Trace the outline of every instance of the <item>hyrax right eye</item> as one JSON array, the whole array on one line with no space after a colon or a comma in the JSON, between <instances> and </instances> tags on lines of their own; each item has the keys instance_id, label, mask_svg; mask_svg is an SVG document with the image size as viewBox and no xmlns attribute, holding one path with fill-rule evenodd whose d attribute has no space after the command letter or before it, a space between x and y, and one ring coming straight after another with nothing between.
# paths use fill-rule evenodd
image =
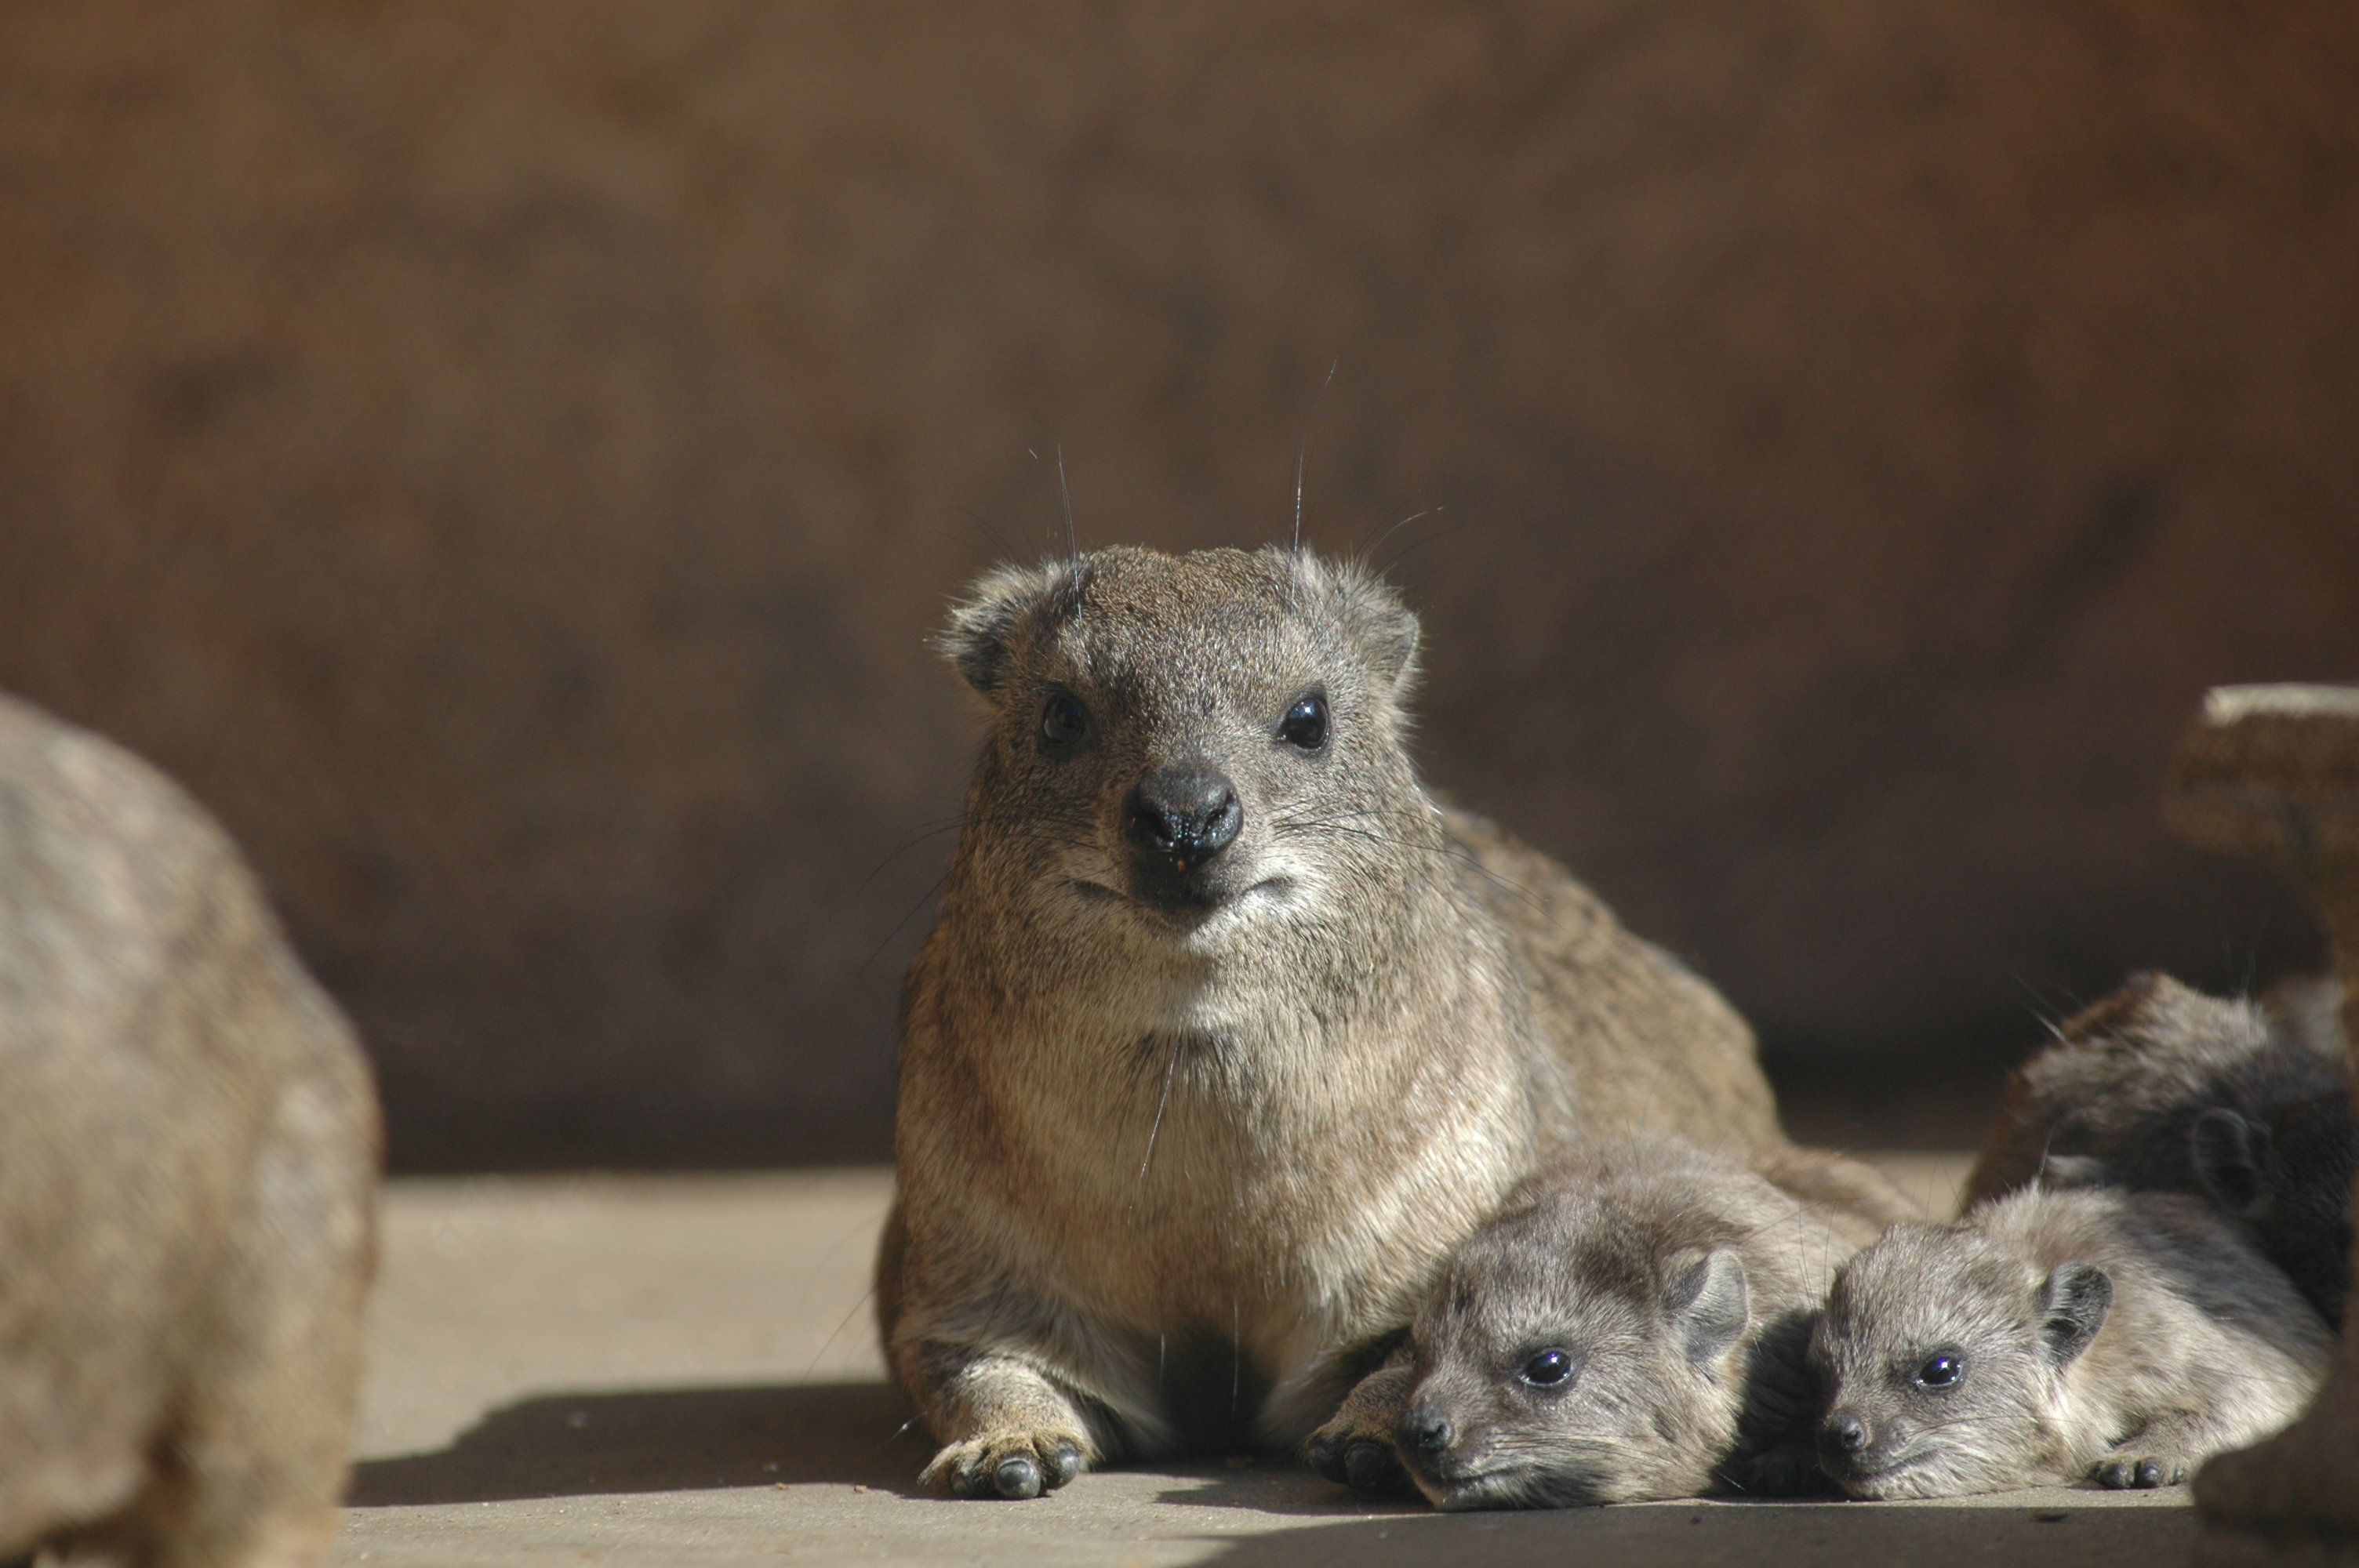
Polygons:
<instances>
[{"instance_id":1,"label":"hyrax right eye","mask_svg":"<svg viewBox=\"0 0 2359 1568\"><path fill-rule=\"evenodd\" d=\"M1069 694L1060 693L1049 697L1044 708L1040 729L1043 742L1051 747L1069 746L1082 738L1088 729L1087 714L1078 700Z\"/></svg>"}]
</instances>

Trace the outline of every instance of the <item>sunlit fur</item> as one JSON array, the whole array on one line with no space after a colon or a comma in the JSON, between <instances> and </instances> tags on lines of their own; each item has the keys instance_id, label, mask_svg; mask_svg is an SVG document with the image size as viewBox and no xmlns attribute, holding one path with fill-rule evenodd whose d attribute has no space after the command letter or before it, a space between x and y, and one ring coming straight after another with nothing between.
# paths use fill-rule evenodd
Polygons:
<instances>
[{"instance_id":1,"label":"sunlit fur","mask_svg":"<svg viewBox=\"0 0 2359 1568\"><path fill-rule=\"evenodd\" d=\"M1458 1246L1414 1322L1414 1377L1397 1409L1398 1449L1417 1487L1443 1509L1572 1506L1720 1491L1781 1493L1820 1482L1810 1451L1818 1407L1805 1359L1809 1332L1838 1265L1908 1206L1887 1184L1856 1166L1847 1173L1858 1195L1841 1211L1807 1205L1744 1165L1671 1139L1610 1143L1559 1162L1516 1188L1497 1217ZM1577 1374L1554 1388L1532 1388L1520 1372L1541 1347L1565 1348L1578 1362ZM1417 1446L1415 1427L1436 1417L1447 1422L1454 1439L1440 1453ZM1722 1281L1721 1297L1696 1289L1701 1278Z\"/></svg>"},{"instance_id":2,"label":"sunlit fur","mask_svg":"<svg viewBox=\"0 0 2359 1568\"><path fill-rule=\"evenodd\" d=\"M1593 1130L1662 1124L1749 1148L1781 1142L1746 1029L1708 987L1633 935L1549 860L1421 791L1403 741L1418 651L1416 622L1391 589L1362 569L1278 548L1172 556L1119 546L984 576L954 610L941 645L988 705L990 719L937 926L912 968L905 995L897 1206L879 1267L879 1318L893 1367L944 1447L932 1474L969 1490L1003 1458L1072 1445L1086 1459L1235 1441L1295 1444L1332 1410L1374 1342L1402 1326L1440 1257L1546 1154ZM1243 825L1228 849L1189 872L1182 897L1155 897L1121 826L1125 792L1158 768L1213 767L1234 783ZM1318 687L1332 711L1326 745L1308 754L1278 734L1288 707ZM1087 713L1085 739L1043 747L1042 705L1061 692Z\"/></svg>"},{"instance_id":3,"label":"sunlit fur","mask_svg":"<svg viewBox=\"0 0 2359 1568\"><path fill-rule=\"evenodd\" d=\"M321 1559L335 1531L361 1363L362 1313L373 1264L379 1122L369 1070L350 1028L293 957L256 882L224 834L183 792L114 745L0 697L0 1562L301 1568Z\"/></svg>"},{"instance_id":4,"label":"sunlit fur","mask_svg":"<svg viewBox=\"0 0 2359 1568\"><path fill-rule=\"evenodd\" d=\"M1857 1498L1921 1498L2084 1482L2110 1463L2152 1460L2164 1479L2182 1478L2207 1455L2277 1431L2304 1407L2322 1374L2331 1342L2326 1326L2277 1269L2209 1205L2180 1195L2105 1189L2049 1191L2033 1188L1981 1206L1951 1226L1898 1226L1840 1272L1810 1348L1832 1420L1847 1414L1862 1423L1867 1440L1851 1455L1821 1450L1830 1475ZM2043 1297L2060 1271L2077 1263L2103 1271L2111 1297L2094 1337L2060 1362L2043 1336ZM1967 1372L1944 1393L1911 1381L1932 1356L1962 1356Z\"/></svg>"}]
</instances>

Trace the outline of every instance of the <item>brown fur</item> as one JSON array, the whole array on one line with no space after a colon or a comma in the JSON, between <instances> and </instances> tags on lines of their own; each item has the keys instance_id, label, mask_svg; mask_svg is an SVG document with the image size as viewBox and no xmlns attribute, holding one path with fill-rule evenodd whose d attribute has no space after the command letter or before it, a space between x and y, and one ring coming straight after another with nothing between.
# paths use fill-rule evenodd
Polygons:
<instances>
[{"instance_id":1,"label":"brown fur","mask_svg":"<svg viewBox=\"0 0 2359 1568\"><path fill-rule=\"evenodd\" d=\"M356 1044L335 1010L298 966L234 848L179 790L114 747L0 698L0 1560L46 1542L105 1562L286 1568L315 1561L332 1534L358 1372L360 1315L374 1253L372 1221L378 1132L374 1094Z\"/></svg>"},{"instance_id":2,"label":"brown fur","mask_svg":"<svg viewBox=\"0 0 2359 1568\"><path fill-rule=\"evenodd\" d=\"M1516 1188L1497 1216L1455 1249L1415 1320L1410 1344L1384 1372L1364 1379L1310 1444L1315 1465L1365 1490L1389 1490L1404 1476L1441 1509L1575 1506L1725 1490L1776 1495L1822 1487L1811 1449L1818 1403L1805 1357L1811 1327L1838 1266L1895 1220L1920 1217L1877 1172L1821 1151L1786 1151L1752 1169L1677 1140L1658 1137L1602 1144L1558 1162ZM1533 1376L1536 1357L1561 1357L1562 1378ZM1768 1177L1773 1172L1825 1198L1809 1198Z\"/></svg>"},{"instance_id":3,"label":"brown fur","mask_svg":"<svg viewBox=\"0 0 2359 1568\"><path fill-rule=\"evenodd\" d=\"M897 1138L899 1196L879 1271L879 1320L894 1368L944 1448L929 1473L962 1491L1027 1495L1104 1457L1245 1443L1294 1445L1325 1417L1378 1342L1402 1329L1440 1257L1542 1160L1586 1136L1654 1125L1748 1152L1783 1144L1746 1028L1708 986L1630 934L1551 861L1422 792L1402 742L1418 627L1389 589L1361 571L1276 549L1169 556L1125 546L984 578L955 612L945 646L995 710L937 927L911 968L906 994ZM1180 764L1216 766L1235 784L1237 838L1164 898L1124 835L1125 791ZM1332 722L1316 755L1288 746L1280 717L1310 690L1323 691ZM1064 696L1088 713L1083 741L1044 742L1044 704Z\"/></svg>"}]
</instances>

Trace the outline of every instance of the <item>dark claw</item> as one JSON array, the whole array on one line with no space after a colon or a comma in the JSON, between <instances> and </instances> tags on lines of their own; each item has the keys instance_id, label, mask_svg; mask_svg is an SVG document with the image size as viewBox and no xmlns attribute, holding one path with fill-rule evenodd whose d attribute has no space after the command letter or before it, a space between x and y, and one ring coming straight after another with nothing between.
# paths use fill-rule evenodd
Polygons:
<instances>
[{"instance_id":1,"label":"dark claw","mask_svg":"<svg viewBox=\"0 0 2359 1568\"><path fill-rule=\"evenodd\" d=\"M1082 1457L1076 1445L1071 1443L1059 1443L1049 1458L1047 1486L1051 1488L1063 1487L1073 1480L1081 1472Z\"/></svg>"},{"instance_id":2,"label":"dark claw","mask_svg":"<svg viewBox=\"0 0 2359 1568\"><path fill-rule=\"evenodd\" d=\"M2158 1487L2164 1484L2162 1465L2158 1460L2148 1458L2139 1462L2136 1467L2136 1482L2138 1487L2144 1488Z\"/></svg>"},{"instance_id":3,"label":"dark claw","mask_svg":"<svg viewBox=\"0 0 2359 1568\"><path fill-rule=\"evenodd\" d=\"M1400 1490L1407 1478L1395 1454L1383 1444L1363 1438L1348 1444L1343 1456L1346 1481L1354 1489L1370 1493L1389 1493Z\"/></svg>"},{"instance_id":4,"label":"dark claw","mask_svg":"<svg viewBox=\"0 0 2359 1568\"><path fill-rule=\"evenodd\" d=\"M2131 1485L2131 1468L2126 1463L2120 1461L2111 1461L2101 1465L2097 1473L2097 1479L2103 1487L2113 1489L2124 1489Z\"/></svg>"},{"instance_id":5,"label":"dark claw","mask_svg":"<svg viewBox=\"0 0 2359 1568\"><path fill-rule=\"evenodd\" d=\"M1040 1467L1029 1454L1016 1454L1002 1459L994 1470L994 1479L998 1496L1011 1499L1027 1499L1039 1496L1043 1490Z\"/></svg>"},{"instance_id":6,"label":"dark claw","mask_svg":"<svg viewBox=\"0 0 2359 1568\"><path fill-rule=\"evenodd\" d=\"M1324 1478L1340 1485L1348 1485L1349 1481L1341 1447L1332 1438L1316 1435L1310 1444L1307 1457L1312 1468Z\"/></svg>"}]
</instances>

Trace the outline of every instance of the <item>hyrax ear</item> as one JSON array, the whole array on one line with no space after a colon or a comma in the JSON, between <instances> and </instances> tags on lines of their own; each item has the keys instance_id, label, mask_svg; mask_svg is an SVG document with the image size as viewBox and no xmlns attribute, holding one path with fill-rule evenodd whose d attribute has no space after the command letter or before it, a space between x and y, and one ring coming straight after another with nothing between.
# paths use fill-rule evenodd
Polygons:
<instances>
[{"instance_id":1,"label":"hyrax ear","mask_svg":"<svg viewBox=\"0 0 2359 1568\"><path fill-rule=\"evenodd\" d=\"M1353 571L1342 578L1342 615L1345 628L1374 674L1397 692L1405 691L1415 681L1419 632L1419 620L1389 585L1366 572Z\"/></svg>"},{"instance_id":2,"label":"hyrax ear","mask_svg":"<svg viewBox=\"0 0 2359 1568\"><path fill-rule=\"evenodd\" d=\"M1420 631L1418 619L1390 587L1370 578L1357 583L1345 603L1345 625L1363 652L1372 671L1398 692L1414 683Z\"/></svg>"},{"instance_id":3,"label":"hyrax ear","mask_svg":"<svg viewBox=\"0 0 2359 1568\"><path fill-rule=\"evenodd\" d=\"M932 639L936 647L951 661L975 691L988 695L997 689L1003 678L1013 636L1027 613L1037 607L1062 579L1063 569L1054 566L1021 567L1003 564L983 574L951 608L946 626Z\"/></svg>"},{"instance_id":4,"label":"hyrax ear","mask_svg":"<svg viewBox=\"0 0 2359 1568\"><path fill-rule=\"evenodd\" d=\"M1744 1264L1734 1250L1720 1248L1675 1272L1664 1305L1689 1360L1701 1365L1716 1360L1734 1345L1749 1322L1749 1294Z\"/></svg>"},{"instance_id":5,"label":"hyrax ear","mask_svg":"<svg viewBox=\"0 0 2359 1568\"><path fill-rule=\"evenodd\" d=\"M1353 561L1332 562L1307 552L1293 551L1271 545L1263 552L1291 575L1298 589L1327 602L1373 676L1399 696L1415 682L1419 632L1418 620L1392 588L1366 568Z\"/></svg>"},{"instance_id":6,"label":"hyrax ear","mask_svg":"<svg viewBox=\"0 0 2359 1568\"><path fill-rule=\"evenodd\" d=\"M2213 1107L2198 1117L2190 1130L2190 1155L2201 1181L2215 1204L2230 1215L2245 1219L2255 1217L2266 1203L2265 1172L2269 1151L2270 1133L2266 1126L2249 1121L2230 1108Z\"/></svg>"},{"instance_id":7,"label":"hyrax ear","mask_svg":"<svg viewBox=\"0 0 2359 1568\"><path fill-rule=\"evenodd\" d=\"M2039 1304L2039 1351L2051 1368L2060 1369L2079 1356L2099 1333L2109 1311L2113 1293L2109 1276L2099 1267L2082 1262L2066 1262L2051 1272L2042 1287Z\"/></svg>"},{"instance_id":8,"label":"hyrax ear","mask_svg":"<svg viewBox=\"0 0 2359 1568\"><path fill-rule=\"evenodd\" d=\"M2111 1170L2103 1160L2095 1156L2056 1153L2043 1155L2036 1184L2048 1191L2106 1185L2111 1177Z\"/></svg>"}]
</instances>

